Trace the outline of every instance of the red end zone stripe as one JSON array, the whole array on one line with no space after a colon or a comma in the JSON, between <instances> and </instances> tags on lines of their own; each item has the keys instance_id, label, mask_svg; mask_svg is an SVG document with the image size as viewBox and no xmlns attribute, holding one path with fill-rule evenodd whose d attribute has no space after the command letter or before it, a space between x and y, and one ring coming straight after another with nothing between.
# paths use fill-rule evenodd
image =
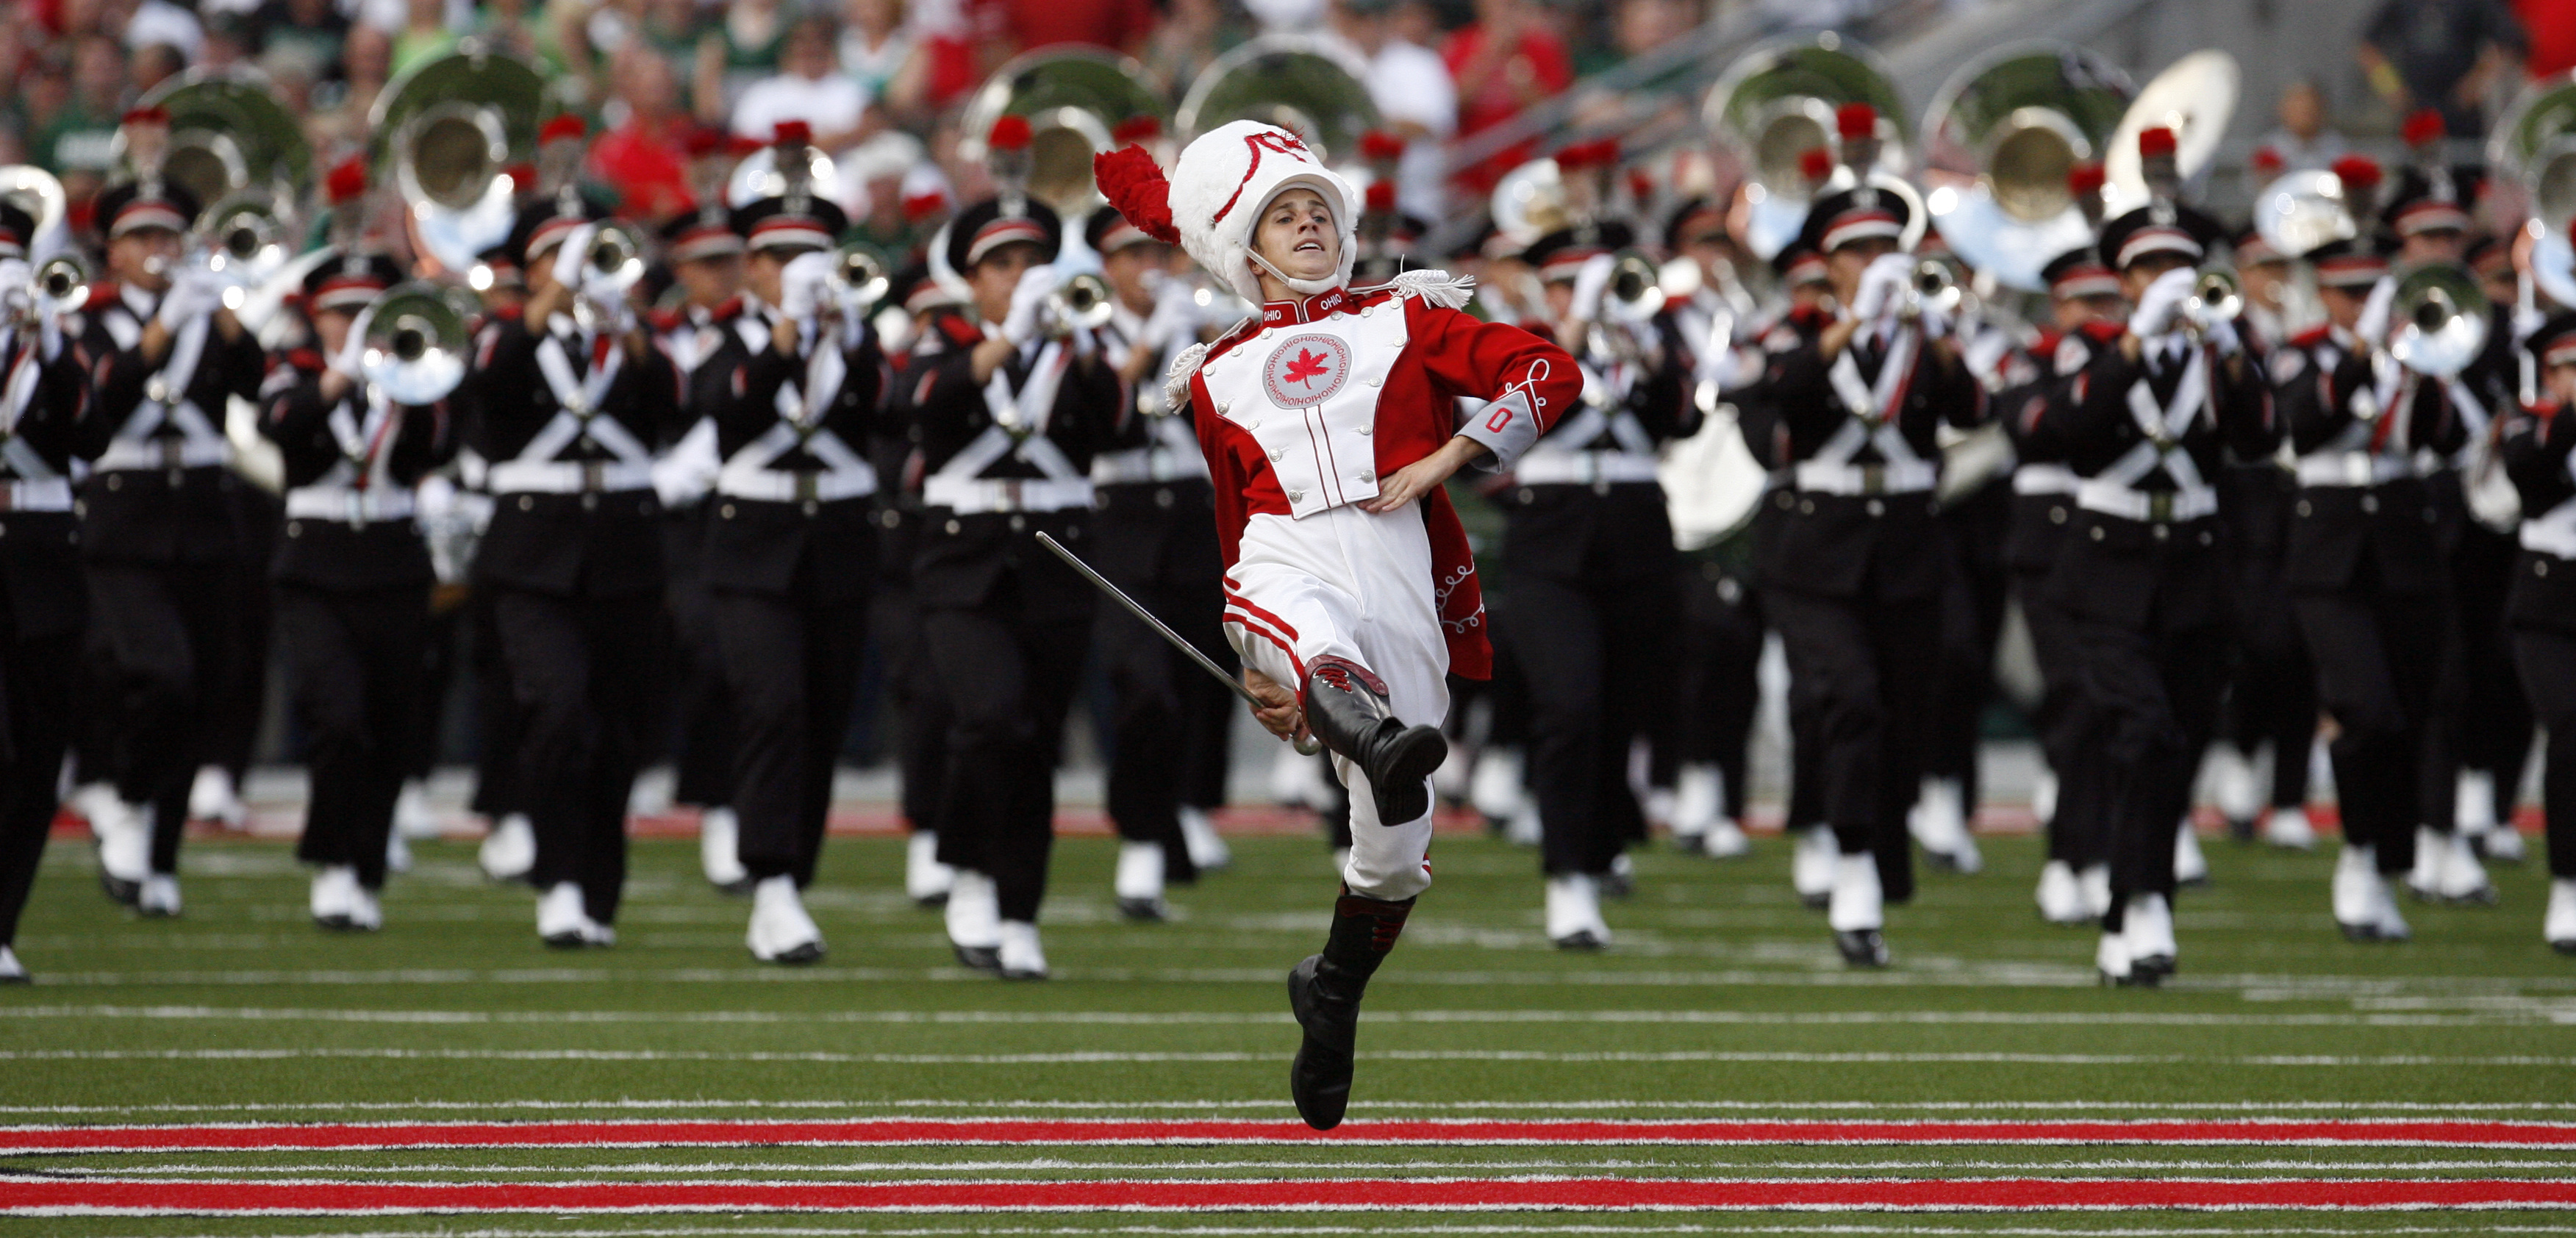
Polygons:
<instances>
[{"instance_id":1,"label":"red end zone stripe","mask_svg":"<svg viewBox=\"0 0 2576 1238\"><path fill-rule=\"evenodd\" d=\"M1148 1144L1213 1145L1329 1142L1347 1144L2170 1144L2179 1145L2576 1146L2576 1124L2466 1121L2149 1121L1914 1122L1394 1121L1349 1123L1327 1134L1293 1123L1251 1121L919 1120L895 1119L822 1122L597 1122L182 1125L0 1128L0 1154L103 1151L476 1147L1065 1144Z\"/></svg>"},{"instance_id":2,"label":"red end zone stripe","mask_svg":"<svg viewBox=\"0 0 2576 1238\"><path fill-rule=\"evenodd\" d=\"M397 1213L526 1212L1294 1210L1697 1209L1914 1210L2576 1208L2576 1181L2364 1180L2360 1181L2052 1180L1707 1181L1606 1179L1452 1179L1228 1182L1112 1181L1012 1183L744 1184L681 1183L428 1185L357 1183L10 1181L0 1213Z\"/></svg>"}]
</instances>

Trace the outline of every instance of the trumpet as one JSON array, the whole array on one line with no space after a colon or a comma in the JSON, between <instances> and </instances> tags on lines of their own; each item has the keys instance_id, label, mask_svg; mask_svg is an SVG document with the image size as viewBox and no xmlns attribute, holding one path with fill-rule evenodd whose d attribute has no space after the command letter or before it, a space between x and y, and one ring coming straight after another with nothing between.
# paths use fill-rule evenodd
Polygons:
<instances>
[{"instance_id":1,"label":"trumpet","mask_svg":"<svg viewBox=\"0 0 2576 1238\"><path fill-rule=\"evenodd\" d=\"M2218 323L2233 320L2243 312L2244 300L2241 285L2233 272L2218 267L2200 273L2191 293L2176 309L2175 317L2181 328L2196 341Z\"/></svg>"},{"instance_id":2,"label":"trumpet","mask_svg":"<svg viewBox=\"0 0 2576 1238\"><path fill-rule=\"evenodd\" d=\"M575 291L573 310L576 321L587 330L622 320L626 292L642 279L646 271L642 238L627 226L612 221L599 224L583 260L581 285Z\"/></svg>"},{"instance_id":3,"label":"trumpet","mask_svg":"<svg viewBox=\"0 0 2576 1238\"><path fill-rule=\"evenodd\" d=\"M2402 278L2394 289L2386 349L2397 361L2419 374L2440 380L2455 377L2482 355L2493 325L2484 293L2464 269L2444 264L2424 265Z\"/></svg>"},{"instance_id":4,"label":"trumpet","mask_svg":"<svg viewBox=\"0 0 2576 1238\"><path fill-rule=\"evenodd\" d=\"M40 306L49 306L56 312L75 308L87 300L91 278L87 262L75 252L66 252L50 258L36 268L31 286Z\"/></svg>"},{"instance_id":5,"label":"trumpet","mask_svg":"<svg viewBox=\"0 0 2576 1238\"><path fill-rule=\"evenodd\" d=\"M1947 264L1930 258L1919 260L1896 311L1901 322L1919 322L1928 313L1951 315L1961 306L1965 295Z\"/></svg>"},{"instance_id":6,"label":"trumpet","mask_svg":"<svg viewBox=\"0 0 2576 1238\"><path fill-rule=\"evenodd\" d=\"M1111 289L1100 276L1085 272L1068 277L1049 295L1047 306L1054 334L1060 338L1071 335L1076 329L1095 330L1107 324L1115 311Z\"/></svg>"},{"instance_id":7,"label":"trumpet","mask_svg":"<svg viewBox=\"0 0 2576 1238\"><path fill-rule=\"evenodd\" d=\"M858 242L843 244L834 254L830 277L825 283L819 300L847 315L863 315L885 298L891 287L890 280L878 258Z\"/></svg>"},{"instance_id":8,"label":"trumpet","mask_svg":"<svg viewBox=\"0 0 2576 1238\"><path fill-rule=\"evenodd\" d=\"M225 282L224 306L234 311L243 308L250 291L276 275L289 259L285 222L271 204L246 193L218 203L198 229L199 265Z\"/></svg>"},{"instance_id":9,"label":"trumpet","mask_svg":"<svg viewBox=\"0 0 2576 1238\"><path fill-rule=\"evenodd\" d=\"M395 403L414 405L430 404L450 394L465 376L468 343L467 314L451 290L416 280L388 290L372 302L360 365L364 377Z\"/></svg>"}]
</instances>

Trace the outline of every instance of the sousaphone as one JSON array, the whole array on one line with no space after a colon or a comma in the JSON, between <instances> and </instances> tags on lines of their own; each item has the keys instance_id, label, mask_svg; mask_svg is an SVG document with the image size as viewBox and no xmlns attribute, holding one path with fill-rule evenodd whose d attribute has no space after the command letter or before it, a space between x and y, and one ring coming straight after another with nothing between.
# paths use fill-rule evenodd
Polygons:
<instances>
[{"instance_id":1,"label":"sousaphone","mask_svg":"<svg viewBox=\"0 0 2576 1238\"><path fill-rule=\"evenodd\" d=\"M1007 114L1025 117L1031 129L1026 193L1057 212L1070 236L1079 233L1082 220L1103 201L1097 193L1092 173L1092 157L1114 149L1113 131L1130 120L1148 116L1160 126L1169 118L1160 99L1144 85L1145 71L1134 59L1098 48L1055 48L1026 53L1004 64L970 98L961 122L960 160L981 163L987 154L986 140L995 122Z\"/></svg>"},{"instance_id":2,"label":"sousaphone","mask_svg":"<svg viewBox=\"0 0 2576 1238\"><path fill-rule=\"evenodd\" d=\"M2040 271L2054 257L2093 240L2092 228L2068 188L2068 173L2079 164L2102 159L2129 106L2132 92L2127 76L2106 58L2072 45L2041 42L2003 47L1961 69L1936 93L1923 126L1930 191L1925 202L1943 239L1968 265L2011 288L2044 292Z\"/></svg>"},{"instance_id":3,"label":"sousaphone","mask_svg":"<svg viewBox=\"0 0 2576 1238\"><path fill-rule=\"evenodd\" d=\"M2140 132L2156 126L2172 130L2176 137L2175 165L2180 178L2187 184L2200 177L2214 161L2241 92L2241 71L2237 61L2225 51L2207 49L2187 54L2155 77L2134 99L2110 141L2105 160L2105 215L2109 218L2147 204L2150 195L2136 141Z\"/></svg>"},{"instance_id":4,"label":"sousaphone","mask_svg":"<svg viewBox=\"0 0 2576 1238\"><path fill-rule=\"evenodd\" d=\"M267 76L252 68L236 66L222 69L197 69L164 82L142 97L139 106L163 108L169 115L169 143L161 161L160 176L191 193L200 204L212 204L247 190L289 203L312 179L312 151L298 123L277 99Z\"/></svg>"},{"instance_id":5,"label":"sousaphone","mask_svg":"<svg viewBox=\"0 0 2576 1238\"><path fill-rule=\"evenodd\" d=\"M370 163L389 178L406 205L420 246L449 271L468 272L481 253L504 241L516 219L515 190L507 169L533 158L545 95L545 80L527 62L469 40L460 51L416 65L382 90L371 115Z\"/></svg>"},{"instance_id":6,"label":"sousaphone","mask_svg":"<svg viewBox=\"0 0 2576 1238\"><path fill-rule=\"evenodd\" d=\"M2525 89L2492 130L2487 156L2497 174L2493 182L2499 193L2519 195L2530 218L2531 238L2528 272L2539 288L2562 306L2576 306L2576 250L2571 250L2569 229L2576 221L2576 72L2567 72L2535 82Z\"/></svg>"},{"instance_id":7,"label":"sousaphone","mask_svg":"<svg viewBox=\"0 0 2576 1238\"><path fill-rule=\"evenodd\" d=\"M1909 168L1912 137L1901 96L1887 63L1869 48L1830 32L1806 36L1787 36L1761 43L1734 61L1705 95L1700 116L1706 134L1743 164L1743 178L1729 225L1740 243L1766 261L1793 240L1805 222L1810 191L1799 166L1805 153L1813 149L1839 150L1836 116L1842 105L1866 102L1878 111L1880 130L1874 171L1900 180Z\"/></svg>"},{"instance_id":8,"label":"sousaphone","mask_svg":"<svg viewBox=\"0 0 2576 1238\"><path fill-rule=\"evenodd\" d=\"M1360 135L1379 124L1379 115L1365 81L1367 66L1339 44L1303 35L1268 35L1241 44L1210 63L1189 88L1174 118L1183 143L1225 124L1244 119L1275 125L1298 135L1324 164L1356 158Z\"/></svg>"}]
</instances>

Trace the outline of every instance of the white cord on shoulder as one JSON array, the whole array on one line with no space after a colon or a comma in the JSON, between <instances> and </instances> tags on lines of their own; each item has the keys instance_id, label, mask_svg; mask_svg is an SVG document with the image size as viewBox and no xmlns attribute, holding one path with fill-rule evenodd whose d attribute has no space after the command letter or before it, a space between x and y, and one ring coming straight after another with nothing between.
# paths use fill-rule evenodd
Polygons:
<instances>
[{"instance_id":1,"label":"white cord on shoulder","mask_svg":"<svg viewBox=\"0 0 2576 1238\"><path fill-rule=\"evenodd\" d=\"M1453 276L1442 270L1417 269L1400 272L1386 285L1400 296L1415 297L1435 306L1456 310L1463 310L1472 299L1475 282L1473 275Z\"/></svg>"},{"instance_id":2,"label":"white cord on shoulder","mask_svg":"<svg viewBox=\"0 0 2576 1238\"><path fill-rule=\"evenodd\" d=\"M1182 350L1175 358L1167 373L1164 384L1167 408L1179 412L1188 408L1190 402L1189 381L1203 363L1208 353L1206 343L1196 343Z\"/></svg>"}]
</instances>

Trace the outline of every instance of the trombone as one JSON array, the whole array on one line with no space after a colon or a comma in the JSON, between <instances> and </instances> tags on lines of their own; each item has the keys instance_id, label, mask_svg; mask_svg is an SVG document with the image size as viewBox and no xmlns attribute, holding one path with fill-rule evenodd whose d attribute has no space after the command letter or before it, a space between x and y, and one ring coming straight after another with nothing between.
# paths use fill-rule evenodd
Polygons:
<instances>
[{"instance_id":1,"label":"trombone","mask_svg":"<svg viewBox=\"0 0 2576 1238\"><path fill-rule=\"evenodd\" d=\"M1073 275L1062 281L1048 297L1047 306L1052 336L1065 339L1078 330L1091 331L1106 325L1115 312L1111 288L1099 275L1086 272Z\"/></svg>"},{"instance_id":2,"label":"trombone","mask_svg":"<svg viewBox=\"0 0 2576 1238\"><path fill-rule=\"evenodd\" d=\"M362 376L395 404L426 405L447 397L465 378L468 341L466 311L457 304L457 292L432 284L414 280L387 290L372 301L360 361Z\"/></svg>"}]
</instances>

